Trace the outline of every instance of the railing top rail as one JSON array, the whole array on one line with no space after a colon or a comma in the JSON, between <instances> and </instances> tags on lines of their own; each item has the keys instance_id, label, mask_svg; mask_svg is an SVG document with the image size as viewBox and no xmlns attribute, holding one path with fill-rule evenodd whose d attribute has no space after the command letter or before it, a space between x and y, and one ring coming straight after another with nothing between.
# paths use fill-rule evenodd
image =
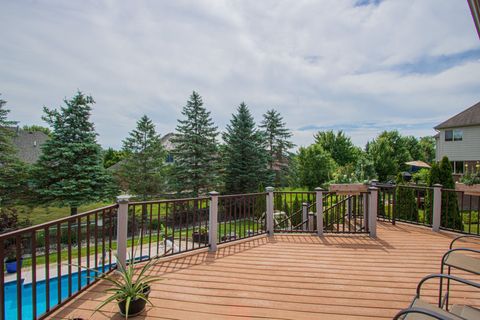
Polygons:
<instances>
[{"instance_id":1,"label":"railing top rail","mask_svg":"<svg viewBox=\"0 0 480 320\"><path fill-rule=\"evenodd\" d=\"M0 235L0 240L7 238L9 238L27 233L29 233L55 225L71 221L75 221L83 217L106 210L118 207L118 204L113 204L111 205L94 209L81 213L75 215L62 218L40 224L20 229L7 232Z\"/></svg>"},{"instance_id":2,"label":"railing top rail","mask_svg":"<svg viewBox=\"0 0 480 320\"><path fill-rule=\"evenodd\" d=\"M421 190L432 190L435 188L427 186L410 185L396 185L397 188L407 188Z\"/></svg>"},{"instance_id":3,"label":"railing top rail","mask_svg":"<svg viewBox=\"0 0 480 320\"><path fill-rule=\"evenodd\" d=\"M197 200L206 200L211 198L207 196L203 196L201 197L182 198L176 199L165 199L157 200L139 201L129 202L129 206L133 205L152 204L172 203L175 202L183 202Z\"/></svg>"},{"instance_id":4,"label":"railing top rail","mask_svg":"<svg viewBox=\"0 0 480 320\"><path fill-rule=\"evenodd\" d=\"M443 188L440 190L450 192L456 192L461 193L465 191L455 189L447 188Z\"/></svg>"},{"instance_id":5,"label":"railing top rail","mask_svg":"<svg viewBox=\"0 0 480 320\"><path fill-rule=\"evenodd\" d=\"M274 193L292 194L316 194L316 192L314 191L274 191ZM329 191L323 191L324 193Z\"/></svg>"},{"instance_id":6,"label":"railing top rail","mask_svg":"<svg viewBox=\"0 0 480 320\"><path fill-rule=\"evenodd\" d=\"M251 193L241 194L223 195L219 195L218 197L219 199L224 198L233 198L238 197L255 196L265 196L269 194L266 192L258 192L256 193Z\"/></svg>"}]
</instances>

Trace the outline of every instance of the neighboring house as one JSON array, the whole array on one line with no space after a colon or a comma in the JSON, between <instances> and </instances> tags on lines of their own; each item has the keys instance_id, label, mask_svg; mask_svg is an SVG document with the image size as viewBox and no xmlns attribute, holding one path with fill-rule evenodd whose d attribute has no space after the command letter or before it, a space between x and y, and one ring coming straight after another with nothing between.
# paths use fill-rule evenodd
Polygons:
<instances>
[{"instance_id":1,"label":"neighboring house","mask_svg":"<svg viewBox=\"0 0 480 320\"><path fill-rule=\"evenodd\" d=\"M174 161L172 151L175 147L171 139L175 137L175 133L168 133L160 139L163 146L167 153L166 162L167 163L173 163Z\"/></svg>"},{"instance_id":2,"label":"neighboring house","mask_svg":"<svg viewBox=\"0 0 480 320\"><path fill-rule=\"evenodd\" d=\"M12 140L13 144L17 150L17 155L19 159L26 163L31 164L35 163L40 157L42 153L41 147L45 142L49 136L42 132L36 131L26 131L17 127L15 128L9 128L14 131L15 131Z\"/></svg>"},{"instance_id":3,"label":"neighboring house","mask_svg":"<svg viewBox=\"0 0 480 320\"><path fill-rule=\"evenodd\" d=\"M436 141L436 160L439 161L446 155L452 163L453 171L454 175L461 175L467 171L471 171L475 170L475 166L480 159L480 101L478 103L434 127L438 132L435 137Z\"/></svg>"}]
</instances>

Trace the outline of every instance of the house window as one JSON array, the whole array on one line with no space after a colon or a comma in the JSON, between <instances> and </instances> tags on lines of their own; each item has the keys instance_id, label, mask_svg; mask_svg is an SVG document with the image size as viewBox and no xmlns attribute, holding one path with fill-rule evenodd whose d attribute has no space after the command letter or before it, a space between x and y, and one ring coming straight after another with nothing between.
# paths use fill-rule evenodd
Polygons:
<instances>
[{"instance_id":1,"label":"house window","mask_svg":"<svg viewBox=\"0 0 480 320\"><path fill-rule=\"evenodd\" d=\"M453 140L456 141L462 141L463 137L463 131L461 130L453 130Z\"/></svg>"},{"instance_id":2,"label":"house window","mask_svg":"<svg viewBox=\"0 0 480 320\"><path fill-rule=\"evenodd\" d=\"M445 141L462 141L463 139L463 131L461 130L446 130L445 133Z\"/></svg>"},{"instance_id":3,"label":"house window","mask_svg":"<svg viewBox=\"0 0 480 320\"><path fill-rule=\"evenodd\" d=\"M464 161L453 161L451 162L452 168L453 173L458 174L463 174L464 172Z\"/></svg>"}]
</instances>

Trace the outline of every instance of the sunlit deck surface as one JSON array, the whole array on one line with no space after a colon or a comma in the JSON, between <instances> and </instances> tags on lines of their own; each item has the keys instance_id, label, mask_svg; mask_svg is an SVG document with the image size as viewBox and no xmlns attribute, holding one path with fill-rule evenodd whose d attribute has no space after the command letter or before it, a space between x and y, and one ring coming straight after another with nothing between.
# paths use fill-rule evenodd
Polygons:
<instances>
[{"instance_id":1,"label":"sunlit deck surface","mask_svg":"<svg viewBox=\"0 0 480 320\"><path fill-rule=\"evenodd\" d=\"M157 263L152 272L164 279L152 286L151 299L153 303L138 319L344 319L391 319L397 311L408 306L414 295L417 283L425 275L439 272L441 257L455 235L445 232L435 233L426 228L400 224L379 223L377 240L364 235L329 235L322 238L312 235L276 235L271 239L266 237L222 247L215 253L202 252ZM108 284L100 282L52 315L53 319L89 318L95 308L105 296L104 290ZM454 300L479 305L480 295L469 288L454 287ZM95 314L91 319L122 319L115 304L111 304ZM427 296L436 294L437 284L432 282L425 290ZM463 272L455 271L451 274L465 276ZM476 276L464 277L479 280Z\"/></svg>"}]
</instances>

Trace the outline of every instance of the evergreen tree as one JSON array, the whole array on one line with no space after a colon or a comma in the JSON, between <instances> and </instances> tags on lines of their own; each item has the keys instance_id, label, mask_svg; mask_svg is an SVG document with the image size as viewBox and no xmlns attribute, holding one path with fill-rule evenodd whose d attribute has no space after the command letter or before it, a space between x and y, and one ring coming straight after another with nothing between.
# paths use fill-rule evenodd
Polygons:
<instances>
[{"instance_id":1,"label":"evergreen tree","mask_svg":"<svg viewBox=\"0 0 480 320\"><path fill-rule=\"evenodd\" d=\"M101 149L96 140L96 134L93 123L89 120L92 109L91 105L95 103L93 98L78 92L71 100L64 99L65 106L57 110L50 110L44 106L44 119L52 129L51 137L42 145L42 154L38 162L34 165L32 182L38 198L42 203L52 204L70 207L72 215L76 214L78 206L106 199L112 196L116 193L111 177L103 168Z\"/></svg>"},{"instance_id":2,"label":"evergreen tree","mask_svg":"<svg viewBox=\"0 0 480 320\"><path fill-rule=\"evenodd\" d=\"M28 188L27 184L28 172L28 167L18 159L15 148L13 145L11 140L15 131L8 127L16 125L16 121L10 121L7 117L9 110L5 108L6 102L5 100L0 99L0 184L0 206L8 206L17 203L21 203L28 198Z\"/></svg>"},{"instance_id":3,"label":"evergreen tree","mask_svg":"<svg viewBox=\"0 0 480 320\"><path fill-rule=\"evenodd\" d=\"M267 145L268 155L268 166L271 173L275 175L275 186L280 186L284 184L284 177L286 176L288 167L289 155L288 150L294 147L294 145L290 140L292 134L289 129L286 128L286 124L283 120L282 116L276 110L272 109L267 111L263 116L263 121L259 127L263 129Z\"/></svg>"},{"instance_id":4,"label":"evergreen tree","mask_svg":"<svg viewBox=\"0 0 480 320\"><path fill-rule=\"evenodd\" d=\"M182 114L185 118L181 120L179 118L176 130L176 134L172 141L175 147L172 153L174 157L173 179L176 184L176 189L180 192L188 190L193 196L197 196L202 192L211 191L218 181L218 162L217 164L218 151L216 138L218 134L217 128L214 124L210 114L203 105L202 98L198 93L194 91L186 105L183 109Z\"/></svg>"},{"instance_id":5,"label":"evergreen tree","mask_svg":"<svg viewBox=\"0 0 480 320\"><path fill-rule=\"evenodd\" d=\"M396 219L403 220L410 220L414 219L414 215L417 208L416 202L415 191L413 188L408 188L402 174L398 173L396 180L396 206L395 211Z\"/></svg>"},{"instance_id":6,"label":"evergreen tree","mask_svg":"<svg viewBox=\"0 0 480 320\"><path fill-rule=\"evenodd\" d=\"M255 192L260 184L268 181L269 177L267 167L267 152L264 147L265 143L263 138L263 134L256 129L254 120L248 108L245 103L241 103L226 129L223 138L226 144L224 149L225 173L225 187L227 192L232 193L240 193Z\"/></svg>"},{"instance_id":7,"label":"evergreen tree","mask_svg":"<svg viewBox=\"0 0 480 320\"><path fill-rule=\"evenodd\" d=\"M163 188L164 177L163 172L166 153L162 145L160 135L156 134L155 126L151 120L145 115L137 122L137 126L123 142L123 150L125 158L120 171L120 175L128 186L129 191L139 196L145 201L149 196L160 193Z\"/></svg>"}]
</instances>

